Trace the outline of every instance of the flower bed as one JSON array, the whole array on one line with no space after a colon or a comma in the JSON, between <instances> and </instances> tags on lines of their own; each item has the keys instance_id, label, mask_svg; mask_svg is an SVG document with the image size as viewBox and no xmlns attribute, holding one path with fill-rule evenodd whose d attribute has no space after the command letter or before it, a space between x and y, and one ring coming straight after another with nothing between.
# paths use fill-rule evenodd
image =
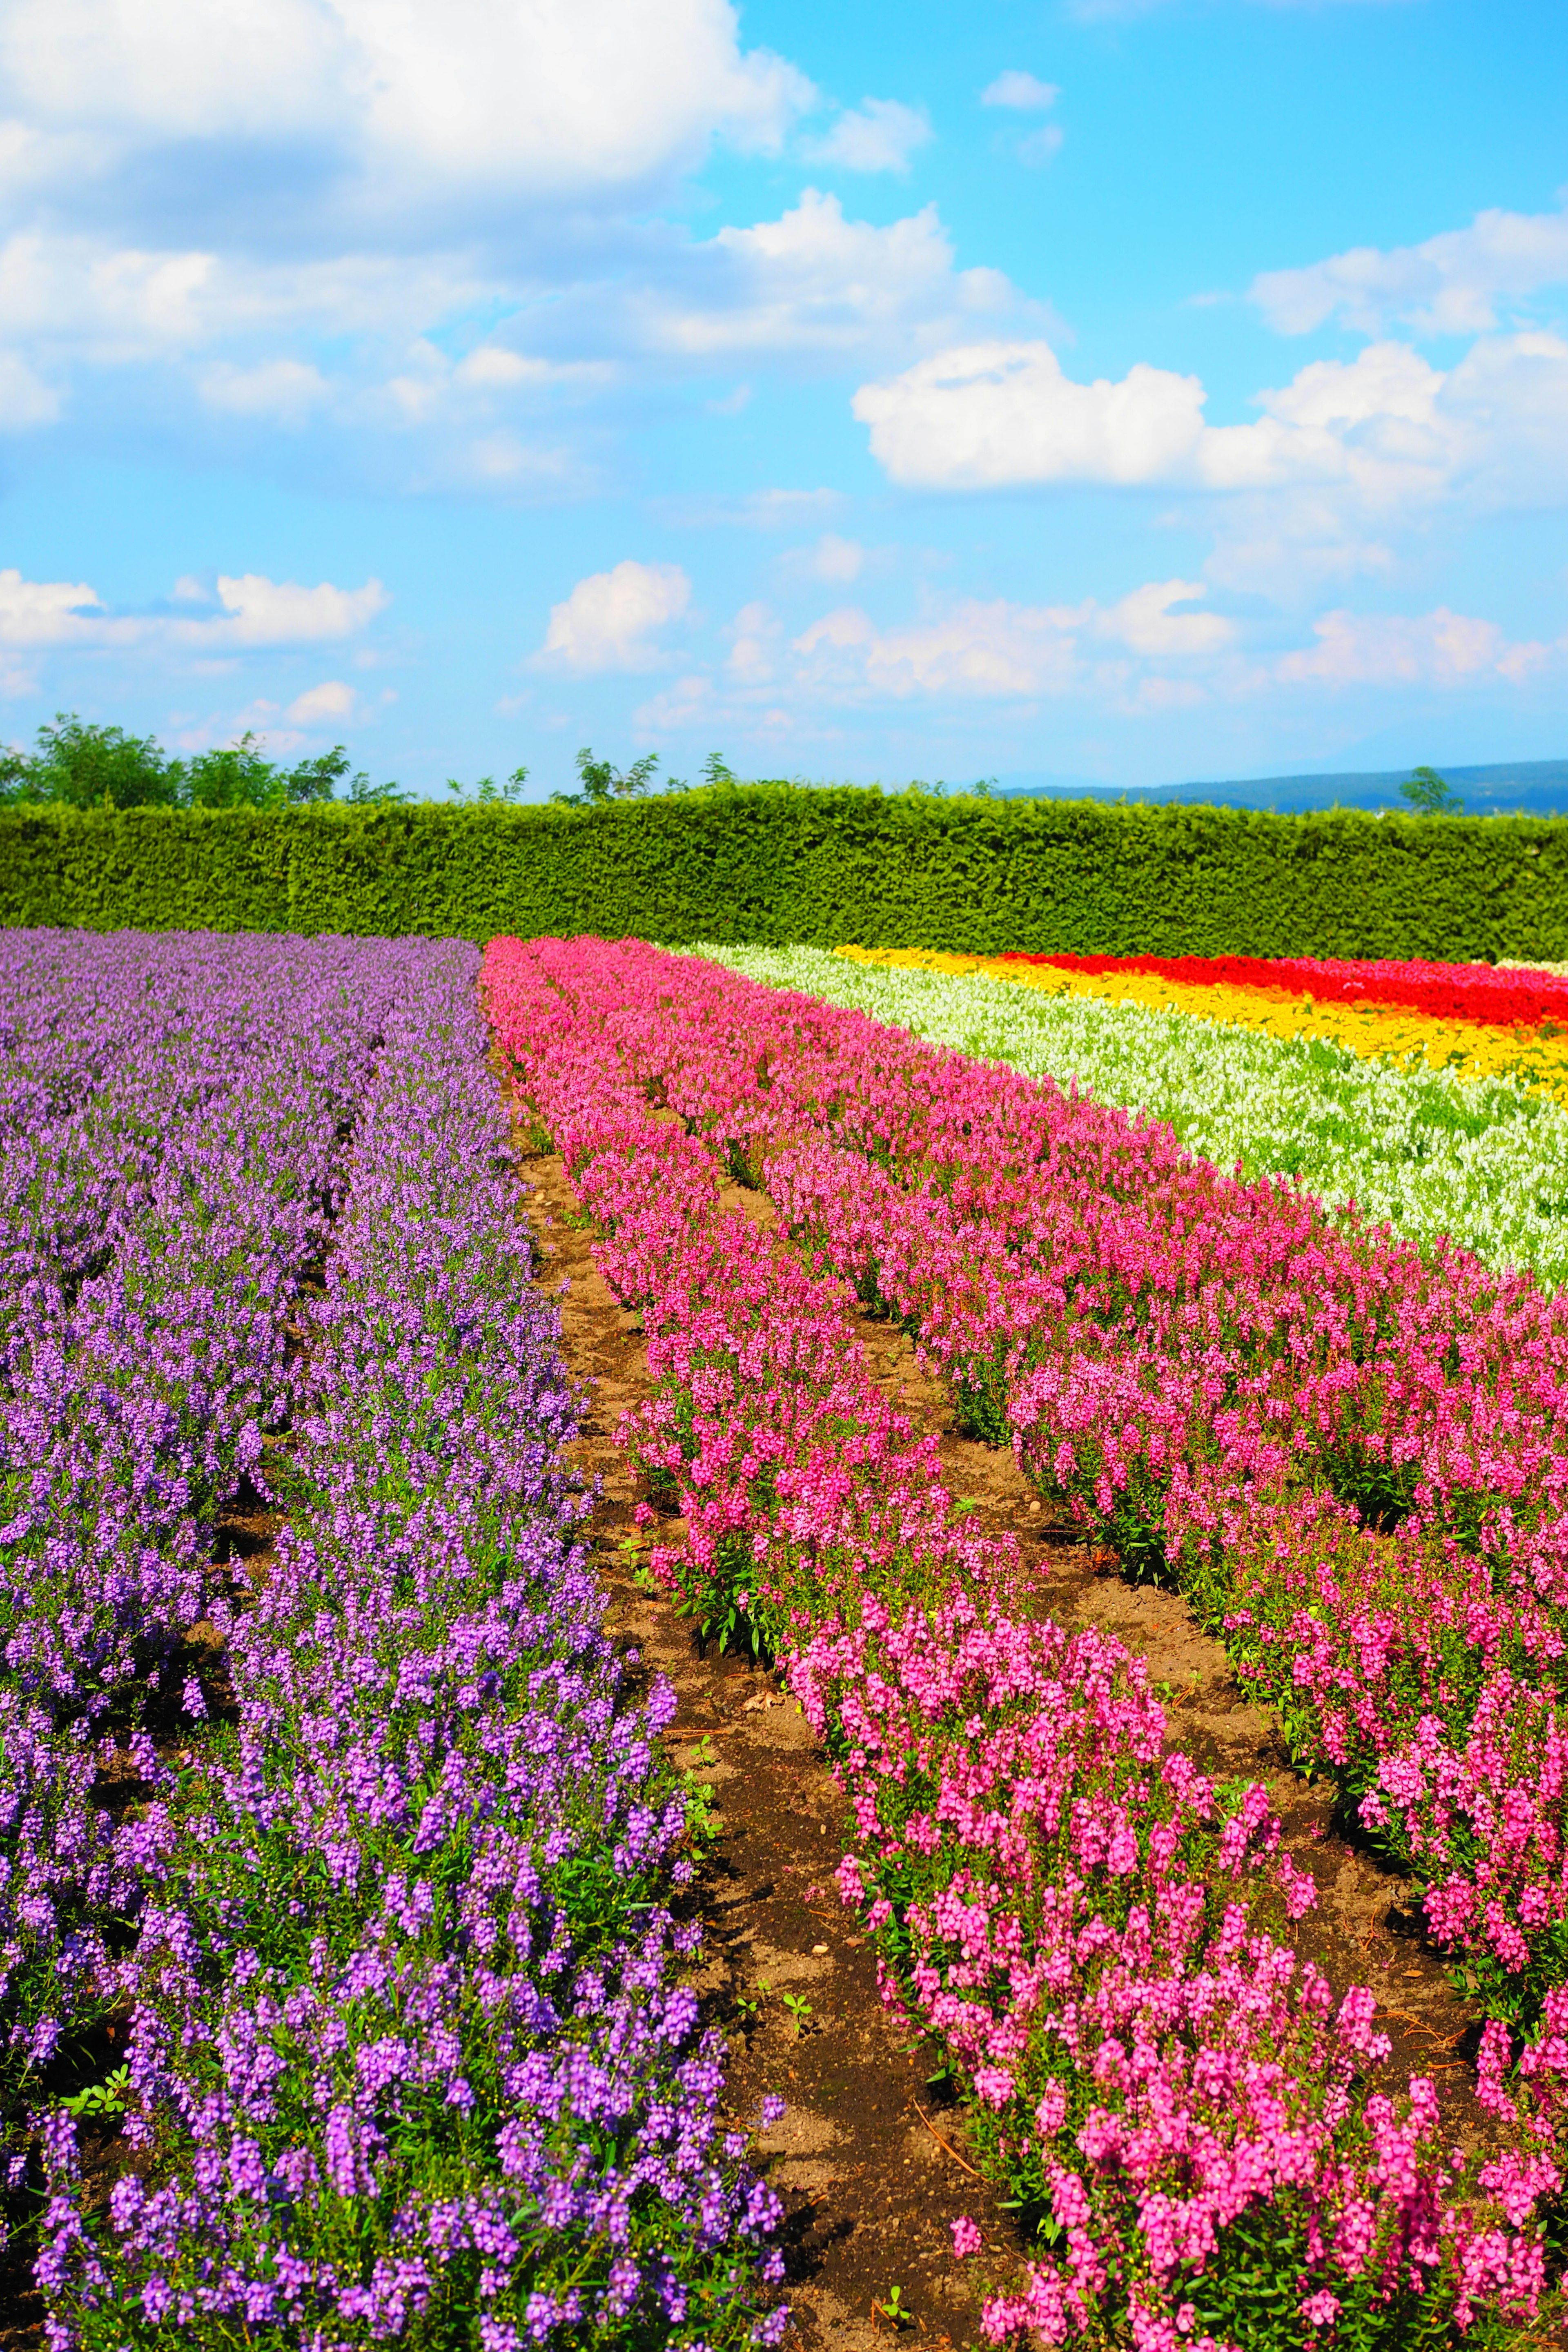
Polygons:
<instances>
[{"instance_id":1,"label":"flower bed","mask_svg":"<svg viewBox=\"0 0 1568 2352\"><path fill-rule=\"evenodd\" d=\"M124 2106L131 2157L107 2202L79 2176L78 2131L58 2106L42 2119L52 2193L38 2269L55 2347L405 2343L476 2346L775 2341L784 2315L767 2311L777 2204L718 2119L721 2051L700 2028L669 1896L691 1869L692 1823L658 1748L672 1695L631 1696L575 1528L584 1504L559 1456L575 1424L550 1309L538 1298L467 947L417 942L56 941L12 941L13 1020L26 1037L7 1150L63 1181L12 1185L12 1249L33 1254L37 1315L14 1339L12 1402L58 1327L72 1342L92 1282L118 1281L160 1330L159 1268L189 1286L216 1250L255 1291L204 1290L203 1345L216 1368L244 1361L251 1387L191 1379L188 1349L168 1378L185 1420L122 1414L183 1465L187 1486L149 1474L129 1501L117 1437L69 1456L82 1508L112 1496L116 1549L81 1548L82 1608L35 1636L18 1598L6 1669L72 1759L61 1806L83 1818L79 1723L134 1722L174 1637L204 1606L226 1642L237 1722L205 1725L202 1678L185 1683L186 1769L132 1738L146 1805L79 1861L71 1898L105 1929L73 1947L95 2014L124 2021L126 2066L99 2104ZM210 1513L260 1454L260 1423L289 1408L295 1435L263 1458L289 1520L259 1594L210 1569ZM271 1185L291 1115L321 1149ZM194 1196L195 1267L165 1220ZM336 1213L320 1301L300 1295ZM79 1139L102 1131L120 1151L104 1174ZM276 1002L295 986L312 1010L291 1026ZM305 1333L303 1362L284 1361L289 1320ZM97 1027L69 1024L98 991Z\"/></svg>"},{"instance_id":2,"label":"flower bed","mask_svg":"<svg viewBox=\"0 0 1568 2352\"><path fill-rule=\"evenodd\" d=\"M1432 1270L1266 1186L1248 1191L1187 1160L1165 1135L860 1021L637 945L495 942L485 966L489 1008L528 1101L603 1232L597 1257L616 1294L642 1312L659 1393L627 1433L651 1489L680 1503L692 1536L654 1566L710 1623L767 1639L827 1742L858 1829L840 1885L879 1935L889 1995L944 2038L974 2102L991 2159L1059 2250L987 2315L994 2335L1032 2326L1054 2340L1125 2320L1138 2342L1306 2342L1331 2326L1373 2341L1471 2319L1479 2305L1531 2308L1542 2283L1531 2200L1557 2187L1549 2053L1531 2063L1546 2085L1535 2105L1508 2082L1509 2045L1489 2042L1493 2105L1536 2118L1521 2150L1475 2170L1451 2150L1428 2083L1392 2098L1368 2079L1383 2053L1365 1993L1340 2000L1277 1937L1312 1891L1283 1856L1262 1790L1216 1788L1163 1747L1164 1721L1134 1660L1105 1635L1067 1637L1028 1617L1009 1552L968 1535L941 1486L938 1465L868 1381L847 1313L853 1294L910 1319L976 1423L1016 1424L1027 1457L1125 1544L1131 1528L1153 1555L1173 1532L1119 1472L1068 1478L1021 1400L1077 1343L1112 1371L1131 1333L1237 1349L1236 1379L1268 1385L1321 1292L1328 1307L1293 1427L1359 1439L1364 1476L1383 1475L1350 1381L1341 1424L1329 1423L1341 1350L1376 1377L1432 1307L1489 1311L1478 1269ZM794 1240L766 1238L718 1200L726 1173L767 1186ZM1209 1489L1186 1467L1183 1528L1206 1539ZM1556 1327L1509 1293L1510 1340L1528 1327L1550 1357ZM1144 1451L1172 1486L1186 1425ZM1277 1467L1268 1423L1247 1430L1253 1472Z\"/></svg>"},{"instance_id":3,"label":"flower bed","mask_svg":"<svg viewBox=\"0 0 1568 2352\"><path fill-rule=\"evenodd\" d=\"M1500 1077L1549 1095L1559 1103L1568 1100L1568 1030L1551 1017L1511 1023L1468 1014L1461 998L1433 992L1447 1010L1426 1010L1319 989L1238 979L1203 980L1201 959L1173 960L1167 971L1157 960L978 958L921 950L843 950L841 956L880 966L992 976L1033 992L1183 1015L1286 1041L1301 1040L1335 1046L1362 1059L1389 1063L1404 1073L1451 1071L1470 1081ZM1300 970L1259 963L1259 971Z\"/></svg>"},{"instance_id":4,"label":"flower bed","mask_svg":"<svg viewBox=\"0 0 1568 2352\"><path fill-rule=\"evenodd\" d=\"M1334 1002L1406 1006L1434 1016L1502 1026L1568 1024L1568 985L1560 978L1531 968L1300 958L1027 955L1013 952L998 961L1097 976L1137 972L1189 984L1273 990Z\"/></svg>"},{"instance_id":5,"label":"flower bed","mask_svg":"<svg viewBox=\"0 0 1568 2352\"><path fill-rule=\"evenodd\" d=\"M869 1013L930 1040L1167 1124L1181 1144L1216 1166L1252 1177L1283 1176L1330 1206L1352 1200L1361 1214L1426 1246L1446 1236L1493 1266L1531 1268L1552 1289L1568 1280L1568 1110L1519 1081L1368 1060L1315 1037L1277 1037L1246 1027L1077 992L1100 984L1062 980L1047 992L996 981L964 959L941 959L943 970L916 969L913 957L892 968L813 950L721 950L717 959L761 981ZM1125 982L1157 992L1160 982Z\"/></svg>"}]
</instances>

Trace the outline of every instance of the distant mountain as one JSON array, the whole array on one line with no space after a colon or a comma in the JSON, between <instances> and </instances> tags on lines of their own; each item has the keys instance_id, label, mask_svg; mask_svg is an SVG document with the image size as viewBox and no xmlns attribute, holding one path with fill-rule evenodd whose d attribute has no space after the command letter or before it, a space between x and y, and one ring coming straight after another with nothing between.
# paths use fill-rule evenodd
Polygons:
<instances>
[{"instance_id":1,"label":"distant mountain","mask_svg":"<svg viewBox=\"0 0 1568 2352\"><path fill-rule=\"evenodd\" d=\"M1411 772L1407 770L1291 775L1225 782L1194 782L1143 788L1115 788L1067 777L999 779L994 788L1002 796L1155 804L1193 803L1295 813L1333 808L1406 810L1399 789ZM1536 816L1568 814L1568 762L1567 759L1439 768L1439 772L1472 814L1522 812Z\"/></svg>"}]
</instances>

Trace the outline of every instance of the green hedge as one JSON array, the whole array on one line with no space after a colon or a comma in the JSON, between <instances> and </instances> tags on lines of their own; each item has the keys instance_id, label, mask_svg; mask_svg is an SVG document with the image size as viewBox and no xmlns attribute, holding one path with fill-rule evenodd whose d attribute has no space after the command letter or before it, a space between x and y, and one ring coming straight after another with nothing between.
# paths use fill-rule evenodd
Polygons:
<instances>
[{"instance_id":1,"label":"green hedge","mask_svg":"<svg viewBox=\"0 0 1568 2352\"><path fill-rule=\"evenodd\" d=\"M1005 801L759 784L580 811L559 807L324 806L275 811L0 811L0 923L110 929L201 928L366 934L634 933L658 940L1177 953L1309 953L1391 957L1568 959L1568 822L1529 818L1374 817L1353 811L1288 815L1194 807Z\"/></svg>"}]
</instances>

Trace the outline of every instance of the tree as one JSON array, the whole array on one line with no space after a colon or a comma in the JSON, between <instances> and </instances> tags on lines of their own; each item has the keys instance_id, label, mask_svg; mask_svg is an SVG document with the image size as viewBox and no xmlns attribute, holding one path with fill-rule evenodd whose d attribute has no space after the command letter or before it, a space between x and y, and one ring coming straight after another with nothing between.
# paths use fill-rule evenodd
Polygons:
<instances>
[{"instance_id":1,"label":"tree","mask_svg":"<svg viewBox=\"0 0 1568 2352\"><path fill-rule=\"evenodd\" d=\"M154 738L137 739L119 728L82 721L76 714L57 713L55 721L39 726L34 754L12 753L6 761L5 798L82 808L108 805L122 808L177 804L181 777L179 763L169 761Z\"/></svg>"},{"instance_id":2,"label":"tree","mask_svg":"<svg viewBox=\"0 0 1568 2352\"><path fill-rule=\"evenodd\" d=\"M488 775L479 778L474 788L474 796L477 803L482 804L513 803L521 799L530 772L526 766L519 766L503 783L498 785L494 779ZM466 799L468 788L458 780L448 778L446 788L462 800Z\"/></svg>"},{"instance_id":3,"label":"tree","mask_svg":"<svg viewBox=\"0 0 1568 2352\"><path fill-rule=\"evenodd\" d=\"M1462 814L1463 802L1430 766L1418 766L1400 787L1401 795L1417 814Z\"/></svg>"},{"instance_id":4,"label":"tree","mask_svg":"<svg viewBox=\"0 0 1568 2352\"><path fill-rule=\"evenodd\" d=\"M245 807L268 808L331 800L336 782L348 772L349 756L342 745L287 770L266 759L253 733L247 731L236 745L211 749L195 755L183 769L174 764L182 783L177 794L183 805L209 808Z\"/></svg>"},{"instance_id":5,"label":"tree","mask_svg":"<svg viewBox=\"0 0 1568 2352\"><path fill-rule=\"evenodd\" d=\"M658 755L648 753L635 761L626 772L618 772L608 759L595 759L588 746L579 750L575 761L582 790L573 794L556 793L551 795L553 803L573 806L600 806L618 799L636 797L654 789L656 772L659 765Z\"/></svg>"},{"instance_id":6,"label":"tree","mask_svg":"<svg viewBox=\"0 0 1568 2352\"><path fill-rule=\"evenodd\" d=\"M76 714L60 714L38 730L37 751L0 752L0 804L38 804L78 807L277 808L331 800L349 769L349 754L342 745L286 768L266 758L255 735L248 731L235 744L207 749L185 760L168 756L153 737L136 739L119 728L84 721ZM373 787L363 773L350 780L350 799L402 799L396 786Z\"/></svg>"}]
</instances>

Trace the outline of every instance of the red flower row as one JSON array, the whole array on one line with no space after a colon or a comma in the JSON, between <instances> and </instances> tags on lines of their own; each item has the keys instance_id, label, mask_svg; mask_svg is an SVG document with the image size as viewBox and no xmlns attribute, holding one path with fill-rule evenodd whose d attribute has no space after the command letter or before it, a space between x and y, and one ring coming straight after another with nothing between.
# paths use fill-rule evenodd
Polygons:
<instances>
[{"instance_id":1,"label":"red flower row","mask_svg":"<svg viewBox=\"0 0 1568 2352\"><path fill-rule=\"evenodd\" d=\"M1450 964L1301 958L1112 956L1011 953L1000 959L1094 975L1122 972L1152 974L1184 984L1268 988L1311 995L1319 1001L1405 1006L1435 1017L1461 1019L1489 1025L1537 1025L1549 1021L1568 1023L1568 981L1534 970L1501 970L1484 964Z\"/></svg>"}]
</instances>

